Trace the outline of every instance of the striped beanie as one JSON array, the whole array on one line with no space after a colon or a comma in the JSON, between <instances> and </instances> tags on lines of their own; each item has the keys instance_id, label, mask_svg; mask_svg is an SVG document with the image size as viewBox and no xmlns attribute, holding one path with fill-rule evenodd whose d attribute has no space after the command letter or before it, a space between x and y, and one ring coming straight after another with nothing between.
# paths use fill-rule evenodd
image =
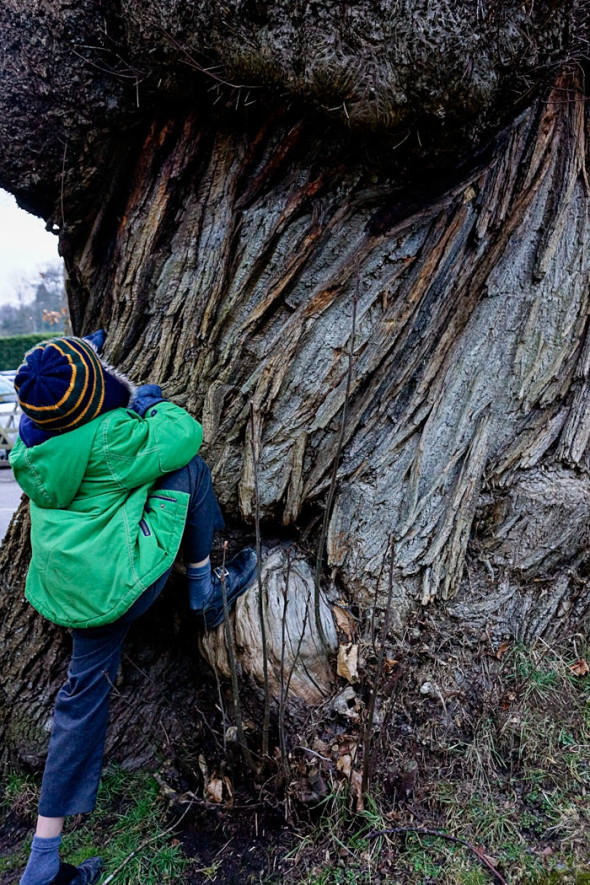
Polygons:
<instances>
[{"instance_id":1,"label":"striped beanie","mask_svg":"<svg viewBox=\"0 0 590 885\"><path fill-rule=\"evenodd\" d=\"M132 392L132 385L102 362L95 347L85 339L73 337L57 337L40 343L26 354L24 363L19 368L14 383L20 405L24 413L40 428L49 432L60 433L74 429L92 420L101 414L114 408L127 406Z\"/></svg>"}]
</instances>

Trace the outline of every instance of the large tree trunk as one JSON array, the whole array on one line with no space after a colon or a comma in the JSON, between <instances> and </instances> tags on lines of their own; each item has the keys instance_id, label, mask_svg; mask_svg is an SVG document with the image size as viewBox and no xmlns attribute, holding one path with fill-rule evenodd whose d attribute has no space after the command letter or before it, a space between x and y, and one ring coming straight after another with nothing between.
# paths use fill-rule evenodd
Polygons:
<instances>
[{"instance_id":1,"label":"large tree trunk","mask_svg":"<svg viewBox=\"0 0 590 885\"><path fill-rule=\"evenodd\" d=\"M66 156L84 130L84 125L46 163L63 162L62 186L46 216L59 221L75 332L107 328L107 356L138 382L160 381L166 395L200 417L215 486L237 540L252 534L257 492L268 559L264 580L272 691L280 694L282 648L300 661L290 687L294 696L316 704L336 685L330 658L337 637L322 595L319 633L313 608L315 563L326 504L333 491L322 580L327 598L353 604L362 617L384 613L388 556L393 554L392 626L401 629L416 606L431 606L441 626L452 617L497 636L552 637L580 627L590 605L586 576L590 489L588 452L590 382L587 121L583 76L569 69L480 152L454 170L440 164L423 176L411 153L371 156L369 142L319 118L282 108L241 113L179 102L166 113L160 104L134 116L122 139L113 134L111 155L99 154L110 179L98 197L97 168L84 165L85 195ZM189 627L177 618L183 602L169 592L132 639L122 690L116 696L111 752L131 763L153 756L155 743L203 740L212 703L199 686L200 670ZM28 553L25 509L16 516L2 551L0 744L6 758L36 762L43 752L53 692L62 675L65 639L21 602ZM238 606L235 631L243 673L261 679L258 607L247 597ZM37 183L28 181L12 157L4 180L29 203L44 208ZM223 633L220 629L202 651L227 674ZM154 723L167 722L157 738L142 727L146 715ZM392 151L395 143L388 134L380 143ZM479 110L473 133L485 129Z\"/></svg>"}]
</instances>

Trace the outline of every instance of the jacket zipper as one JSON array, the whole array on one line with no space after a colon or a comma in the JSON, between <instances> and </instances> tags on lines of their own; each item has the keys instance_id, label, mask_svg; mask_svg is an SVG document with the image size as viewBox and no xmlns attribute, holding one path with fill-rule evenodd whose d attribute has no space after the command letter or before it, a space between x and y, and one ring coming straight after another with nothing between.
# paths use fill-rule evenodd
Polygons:
<instances>
[{"instance_id":1,"label":"jacket zipper","mask_svg":"<svg viewBox=\"0 0 590 885\"><path fill-rule=\"evenodd\" d=\"M141 529L144 536L151 536L151 532L145 520L146 519L141 519L139 523L139 525Z\"/></svg>"}]
</instances>

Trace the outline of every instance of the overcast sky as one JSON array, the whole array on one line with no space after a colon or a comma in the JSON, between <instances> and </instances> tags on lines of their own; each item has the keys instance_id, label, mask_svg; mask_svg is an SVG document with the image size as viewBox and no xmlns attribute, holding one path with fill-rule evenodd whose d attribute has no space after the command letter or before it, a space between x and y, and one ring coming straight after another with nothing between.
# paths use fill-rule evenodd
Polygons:
<instances>
[{"instance_id":1,"label":"overcast sky","mask_svg":"<svg viewBox=\"0 0 590 885\"><path fill-rule=\"evenodd\" d=\"M19 285L27 281L37 282L39 272L49 264L57 264L61 262L57 252L57 237L46 231L44 221L20 209L11 195L0 189L0 303L16 302Z\"/></svg>"}]
</instances>

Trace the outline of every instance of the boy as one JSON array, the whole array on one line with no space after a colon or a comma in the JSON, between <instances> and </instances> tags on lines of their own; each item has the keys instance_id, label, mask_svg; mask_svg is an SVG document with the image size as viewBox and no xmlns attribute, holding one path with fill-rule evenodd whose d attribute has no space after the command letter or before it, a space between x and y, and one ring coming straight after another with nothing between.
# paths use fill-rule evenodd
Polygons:
<instances>
[{"instance_id":1,"label":"boy","mask_svg":"<svg viewBox=\"0 0 590 885\"><path fill-rule=\"evenodd\" d=\"M26 584L26 598L45 618L72 629L73 649L67 682L58 693L49 750L42 783L37 828L21 885L84 885L98 881L102 859L90 858L77 868L59 861L59 848L65 816L93 811L98 788L108 716L108 695L117 673L123 641L131 623L145 611L161 592L181 546L185 562L191 610L208 630L224 620L220 571L212 572L209 558L214 532L224 525L206 464L197 454L202 440L201 426L184 410L164 400L159 387L147 384L135 390L129 381L99 357L106 335L101 331L87 338L61 337L42 342L27 354L14 382L23 413L17 441L10 458L15 477L31 501L31 534L32 558ZM227 600L230 606L252 581L257 563L254 551L246 548L228 564L225 576Z\"/></svg>"}]
</instances>

